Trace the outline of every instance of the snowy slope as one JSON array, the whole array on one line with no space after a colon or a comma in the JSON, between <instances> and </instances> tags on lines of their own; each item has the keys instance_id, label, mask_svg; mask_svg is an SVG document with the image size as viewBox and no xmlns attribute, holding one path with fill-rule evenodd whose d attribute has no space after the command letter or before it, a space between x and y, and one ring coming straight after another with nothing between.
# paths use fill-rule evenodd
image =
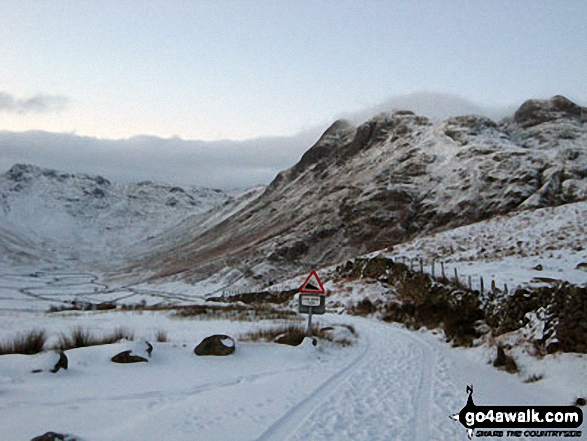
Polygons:
<instances>
[{"instance_id":1,"label":"snowy slope","mask_svg":"<svg viewBox=\"0 0 587 441\"><path fill-rule=\"evenodd\" d=\"M123 185L111 182L103 177L65 173L29 165L16 165L0 176L0 230L3 261L18 259L23 251L33 257L40 257L47 261L95 262L121 258L128 254L128 249L137 243L149 239L190 216L201 215L230 201L232 196L223 191L196 187L184 188L146 181L137 184Z\"/></svg>"},{"instance_id":2,"label":"snowy slope","mask_svg":"<svg viewBox=\"0 0 587 441\"><path fill-rule=\"evenodd\" d=\"M445 262L445 272L452 277L455 267L461 276L485 277L487 281L494 280L500 287L506 283L512 288L529 282L534 278L539 277L564 280L576 284L587 284L587 269L581 269L581 264L587 263L587 201L572 204L526 211L496 217L489 220L424 237L393 246L391 250L382 254L401 261L413 259L413 265L417 267L421 258L426 262L426 270L430 272L430 263L434 260L438 263Z\"/></svg>"}]
</instances>

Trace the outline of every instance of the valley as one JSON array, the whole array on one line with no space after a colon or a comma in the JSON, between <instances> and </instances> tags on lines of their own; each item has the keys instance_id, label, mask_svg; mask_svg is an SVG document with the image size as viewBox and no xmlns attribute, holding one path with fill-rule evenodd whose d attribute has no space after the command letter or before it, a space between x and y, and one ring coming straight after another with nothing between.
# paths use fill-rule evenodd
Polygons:
<instances>
[{"instance_id":1,"label":"valley","mask_svg":"<svg viewBox=\"0 0 587 441\"><path fill-rule=\"evenodd\" d=\"M438 122L404 110L378 115L357 126L338 120L292 167L279 173L270 185L230 191L154 183L118 184L101 177L17 163L0 177L0 426L9 439L30 439L51 430L83 440L203 439L208 440L397 440L466 439L465 427L449 418L467 403L466 386L473 385L477 405L574 405L587 395L587 110L558 95L550 99L526 101L512 117L496 122L480 116L461 116ZM307 338L297 346L274 343L274 336L304 329L306 316L298 313L298 289L311 269L317 269L326 289L326 314L315 318L316 346ZM234 353L225 357L195 356L193 348L207 336L228 334L237 343ZM41 334L40 350L23 353L13 348L36 332ZM111 363L112 356L128 350L147 361L126 365ZM61 350L69 359L69 369L50 372ZM515 361L515 370L498 365L499 350Z\"/></svg>"}]
</instances>

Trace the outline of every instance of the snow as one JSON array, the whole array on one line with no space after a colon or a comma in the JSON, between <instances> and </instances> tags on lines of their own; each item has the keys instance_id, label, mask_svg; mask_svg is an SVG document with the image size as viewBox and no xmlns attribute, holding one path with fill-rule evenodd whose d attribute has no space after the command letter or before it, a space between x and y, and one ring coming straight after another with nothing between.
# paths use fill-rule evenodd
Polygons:
<instances>
[{"instance_id":1,"label":"snow","mask_svg":"<svg viewBox=\"0 0 587 441\"><path fill-rule=\"evenodd\" d=\"M97 304L111 300L120 305L200 305L225 290L247 289L251 283L240 270L228 267L193 283L170 278L161 282L144 282L146 275L140 268L130 274L103 273L90 262L104 263L104 256L120 261L114 250L133 246L132 253L141 254L187 243L205 229L224 220L259 195L263 189L255 189L212 211L204 212L227 197L210 193L199 208L176 217L170 207L153 218L151 210L176 190L150 183L114 190L111 209L102 217L98 201L72 211L72 201L92 178L81 176L68 187L53 186L45 171L33 170L40 185L13 192L4 200L0 238L0 343L32 329L46 330L48 348L58 343L60 335L81 327L100 337L120 327L134 335L134 341L68 350L69 370L49 373L57 358L55 353L0 356L0 425L3 439L29 439L50 430L75 435L81 440L351 440L466 440L464 427L448 418L466 404L466 385L474 385L477 405L567 405L587 395L587 356L580 354L557 354L536 358L522 342L543 331L540 311L523 330L503 336L503 343L508 343L521 371L513 376L492 367L496 345L480 338L471 349L451 348L440 330L409 331L398 325L344 315L345 306L366 298L376 301L389 293L379 284L360 281L335 282L324 278L331 313L312 318L320 326L332 326L334 340L354 343L344 346L320 340L315 347L308 338L298 347L243 341L246 334L293 321L220 319L216 316L177 319L170 311L121 310L45 312L51 307L69 307L74 302ZM482 276L502 286L542 282L536 277L561 279L580 284L587 283L587 272L575 268L587 259L585 225L587 202L551 208L521 212L407 242L379 252L395 259L420 259L445 263L448 276L456 266L461 278ZM438 176L452 174L442 168L461 150L435 126L419 138L420 145L436 158L431 167ZM235 354L225 357L197 357L192 350L204 337L223 333L236 339ZM155 346L149 362L120 366L109 359L124 350L147 357L145 340ZM252 273L269 277L276 269L264 262L253 262ZM373 152L378 171L384 169L387 149ZM306 274L279 283L282 288L300 287ZM372 180L373 169L357 169L356 176ZM168 342L156 342L159 333L167 334ZM305 317L296 317L293 322L304 326ZM333 272L333 267L320 270L320 276ZM64 205L45 204L52 197ZM17 199L21 191L29 191L26 198ZM146 198L141 205L133 197Z\"/></svg>"},{"instance_id":2,"label":"snow","mask_svg":"<svg viewBox=\"0 0 587 441\"><path fill-rule=\"evenodd\" d=\"M586 358L567 354L547 357L538 363L529 357L522 365L523 375L515 376L497 370L487 364L487 348L481 347L470 350L450 348L438 332L410 332L401 327L367 319L326 314L318 319L322 324L346 323L354 326L359 337L354 346L338 347L321 340L315 348L308 339L298 347L265 343L238 342L237 334L257 329L257 323L220 320L178 320L161 313L107 312L73 315L41 316L27 312L13 318L2 313L1 327L3 335L10 334L17 322L21 329L42 323L49 333L66 331L75 324L106 331L114 325L123 325L137 333L135 341L68 350L69 370L52 374L47 371L57 359L54 353L0 356L0 424L6 439L29 439L49 430L76 435L83 440L285 440L390 440L465 439L464 428L447 417L462 408L466 402L465 385L474 384L476 404L525 404L570 404L578 396L587 394ZM236 352L229 357L196 357L192 350L202 338L215 333L223 333L237 337ZM140 339L153 337L155 329L165 329L169 334L169 343L151 342L155 348L148 363L117 365L108 359L126 349L141 356L145 346ZM522 383L521 376L540 373L544 379L531 383ZM30 373L35 369L44 369L42 373Z\"/></svg>"},{"instance_id":3,"label":"snow","mask_svg":"<svg viewBox=\"0 0 587 441\"><path fill-rule=\"evenodd\" d=\"M432 259L436 261L436 275L440 275L440 262L446 262L445 273L452 278L456 267L463 283L469 275L476 284L479 277L484 277L486 285L493 279L501 288L506 282L510 289L519 285L526 284L536 277L565 280L575 284L587 284L587 272L577 268L578 263L587 262L587 234L585 219L587 219L587 201L559 206L519 212L413 240L394 246L392 251L383 254L401 261L405 258L407 264L412 258L414 267L419 267L419 259L426 261L425 270L430 272ZM539 271L534 268L539 265L544 268Z\"/></svg>"},{"instance_id":4,"label":"snow","mask_svg":"<svg viewBox=\"0 0 587 441\"><path fill-rule=\"evenodd\" d=\"M151 242L170 228L191 216L204 218L207 213L228 203L224 211L233 207L234 198L224 191L195 187L180 188L161 183L147 182L126 185L113 183L99 176L75 175L28 165L17 165L0 176L0 251L0 261L10 262L24 260L27 254L30 261L41 262L59 261L62 265L66 259L72 262L121 262L127 253L139 251L135 248L139 242L142 250L152 246ZM238 205L247 200L236 194Z\"/></svg>"},{"instance_id":5,"label":"snow","mask_svg":"<svg viewBox=\"0 0 587 441\"><path fill-rule=\"evenodd\" d=\"M587 396L587 357L576 354L555 354L536 360L522 346L512 349L521 371L515 376L497 370L490 365L496 349L484 344L472 349L455 349L446 344L441 330L415 332L374 320L334 314L313 317L318 326L332 326L335 337L355 342L344 347L320 340L315 348L308 338L300 347L239 341L245 334L275 325L275 321L236 321L213 319L177 319L166 311L77 311L46 314L42 308L11 310L12 302L3 299L31 286L44 294L56 282L70 288L63 298L76 295L73 286L81 287L77 297L84 298L88 282L101 286L98 275L32 272L3 274L0 292L0 340L13 338L18 330L44 329L48 334L47 348L57 343L59 336L80 326L99 336L121 327L134 335L134 341L68 350L69 369L55 374L48 372L58 358L51 351L32 356L0 355L0 421L5 439L29 439L50 430L74 435L83 440L192 440L196 437L203 440L390 440L466 439L463 427L447 417L459 411L466 403L465 385L474 384L476 403L489 405L570 404L579 396ZM192 349L206 336L223 333L236 339L236 353L227 357L196 357ZM148 363L116 365L109 358L125 350L147 357L145 340L155 346ZM376 284L357 285L355 296L378 295ZM158 332L167 332L168 343L156 342ZM159 287L143 284L140 289L156 293ZM39 299L31 299L25 304L44 303ZM539 382L523 382L540 376ZM303 316L297 323L304 327ZM348 325L357 330L353 335Z\"/></svg>"}]
</instances>

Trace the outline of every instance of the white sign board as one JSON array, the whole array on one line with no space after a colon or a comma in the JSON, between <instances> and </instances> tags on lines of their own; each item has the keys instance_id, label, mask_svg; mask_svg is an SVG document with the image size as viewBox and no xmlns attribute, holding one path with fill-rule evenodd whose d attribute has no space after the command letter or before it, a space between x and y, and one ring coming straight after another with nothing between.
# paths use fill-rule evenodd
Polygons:
<instances>
[{"instance_id":1,"label":"white sign board","mask_svg":"<svg viewBox=\"0 0 587 441\"><path fill-rule=\"evenodd\" d=\"M310 312L314 314L325 314L325 295L308 294L300 293L299 296L299 312L309 314Z\"/></svg>"},{"instance_id":2,"label":"white sign board","mask_svg":"<svg viewBox=\"0 0 587 441\"><path fill-rule=\"evenodd\" d=\"M304 306L312 307L316 307L320 306L321 302L321 299L319 295L305 295L301 297L301 304Z\"/></svg>"}]
</instances>

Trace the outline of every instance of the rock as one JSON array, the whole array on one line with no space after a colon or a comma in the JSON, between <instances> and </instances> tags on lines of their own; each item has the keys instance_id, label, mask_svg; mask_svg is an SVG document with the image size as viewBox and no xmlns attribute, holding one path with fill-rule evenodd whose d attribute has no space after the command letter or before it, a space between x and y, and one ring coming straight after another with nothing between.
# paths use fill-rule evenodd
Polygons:
<instances>
[{"instance_id":1,"label":"rock","mask_svg":"<svg viewBox=\"0 0 587 441\"><path fill-rule=\"evenodd\" d=\"M31 440L32 441L76 441L76 438L71 436L72 435L65 435L53 432L48 432L44 434L36 437Z\"/></svg>"},{"instance_id":2,"label":"rock","mask_svg":"<svg viewBox=\"0 0 587 441\"><path fill-rule=\"evenodd\" d=\"M577 264L575 268L575 269L580 270L582 270L587 271L587 262L582 262L578 264Z\"/></svg>"},{"instance_id":3,"label":"rock","mask_svg":"<svg viewBox=\"0 0 587 441\"><path fill-rule=\"evenodd\" d=\"M576 399L575 405L580 406L585 406L586 404L586 399L581 397Z\"/></svg>"},{"instance_id":4,"label":"rock","mask_svg":"<svg viewBox=\"0 0 587 441\"><path fill-rule=\"evenodd\" d=\"M509 373L515 373L519 371L517 365L512 357L506 354L504 348L500 345L497 349L497 355L495 360L493 364L494 367L503 368Z\"/></svg>"},{"instance_id":5,"label":"rock","mask_svg":"<svg viewBox=\"0 0 587 441\"><path fill-rule=\"evenodd\" d=\"M147 347L146 351L149 357L150 358L152 354L153 348L152 344L149 344L151 343L147 341L145 342L147 346Z\"/></svg>"},{"instance_id":6,"label":"rock","mask_svg":"<svg viewBox=\"0 0 587 441\"><path fill-rule=\"evenodd\" d=\"M117 363L132 363L143 362L147 362L149 361L145 358L137 355L130 355L131 351L132 350L128 350L120 353L112 357L111 361Z\"/></svg>"},{"instance_id":7,"label":"rock","mask_svg":"<svg viewBox=\"0 0 587 441\"><path fill-rule=\"evenodd\" d=\"M227 335L221 335L217 334L204 338L200 344L194 349L194 353L199 356L206 356L210 355L219 356L224 356L229 355L235 352L235 340Z\"/></svg>"},{"instance_id":8,"label":"rock","mask_svg":"<svg viewBox=\"0 0 587 441\"><path fill-rule=\"evenodd\" d=\"M64 352L62 351L60 352L59 353L59 359L58 361L50 372L55 373L59 371L61 369L67 370L68 368L68 359Z\"/></svg>"},{"instance_id":9,"label":"rock","mask_svg":"<svg viewBox=\"0 0 587 441\"><path fill-rule=\"evenodd\" d=\"M305 337L305 333L301 331L297 332L290 332L282 334L278 336L274 339L274 342L280 344L284 344L292 346L299 346L303 341Z\"/></svg>"},{"instance_id":10,"label":"rock","mask_svg":"<svg viewBox=\"0 0 587 441\"><path fill-rule=\"evenodd\" d=\"M560 342L556 340L555 340L551 342L546 346L546 350L548 354L552 354L559 351L561 347Z\"/></svg>"},{"instance_id":11,"label":"rock","mask_svg":"<svg viewBox=\"0 0 587 441\"><path fill-rule=\"evenodd\" d=\"M530 127L563 118L576 119L581 119L582 111L581 107L564 97L559 95L547 100L529 100L523 103L521 107L515 112L514 121L523 127Z\"/></svg>"},{"instance_id":12,"label":"rock","mask_svg":"<svg viewBox=\"0 0 587 441\"><path fill-rule=\"evenodd\" d=\"M539 264L534 267L532 268L537 271L541 271L543 270L543 266L540 264Z\"/></svg>"}]
</instances>

